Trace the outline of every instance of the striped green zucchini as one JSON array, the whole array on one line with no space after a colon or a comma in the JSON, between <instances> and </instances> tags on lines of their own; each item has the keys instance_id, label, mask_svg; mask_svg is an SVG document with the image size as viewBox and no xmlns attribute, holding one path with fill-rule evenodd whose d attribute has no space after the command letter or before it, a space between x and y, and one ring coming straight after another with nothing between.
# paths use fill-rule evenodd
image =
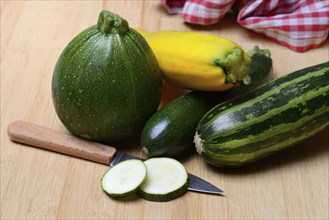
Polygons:
<instances>
[{"instance_id":1,"label":"striped green zucchini","mask_svg":"<svg viewBox=\"0 0 329 220\"><path fill-rule=\"evenodd\" d=\"M207 162L216 166L224 167L229 166L238 166L252 162L294 145L307 139L329 126L329 62L321 64L302 69L272 81L254 90L247 94L218 105L205 114L197 126L194 142L197 150Z\"/></svg>"}]
</instances>

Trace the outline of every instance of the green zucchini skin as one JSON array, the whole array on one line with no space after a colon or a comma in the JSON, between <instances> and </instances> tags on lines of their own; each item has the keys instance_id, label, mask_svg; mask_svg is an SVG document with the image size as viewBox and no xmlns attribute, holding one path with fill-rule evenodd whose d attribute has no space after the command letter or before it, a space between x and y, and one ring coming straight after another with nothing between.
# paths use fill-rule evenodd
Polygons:
<instances>
[{"instance_id":1,"label":"green zucchini skin","mask_svg":"<svg viewBox=\"0 0 329 220\"><path fill-rule=\"evenodd\" d=\"M174 162L174 159L170 158L160 157L152 158L148 160L144 161L147 168L147 174L145 184L138 189L136 193L142 198L146 200L158 202L164 202L172 200L177 198L181 196L186 193L188 188L189 182L189 176L184 166L178 161Z\"/></svg>"},{"instance_id":2,"label":"green zucchini skin","mask_svg":"<svg viewBox=\"0 0 329 220\"><path fill-rule=\"evenodd\" d=\"M252 79L252 83L248 85L244 85L224 92L209 92L193 91L188 93L173 100L165 106L158 110L147 122L142 131L140 145L145 153L150 157L161 156L173 157L183 152L189 148L193 148L193 137L199 121L206 112L219 103L241 94L261 85L268 79L272 69L272 60L270 57L270 52L267 50L260 50L257 46L249 52L253 53L251 56L252 62L250 68L250 75Z\"/></svg>"},{"instance_id":3,"label":"green zucchini skin","mask_svg":"<svg viewBox=\"0 0 329 220\"><path fill-rule=\"evenodd\" d=\"M173 200L183 195L187 192L189 181L187 181L183 186L175 191L167 193L168 194L162 194L162 195L146 193L141 190L137 190L137 195L144 199L149 201L160 202L165 202Z\"/></svg>"},{"instance_id":4,"label":"green zucchini skin","mask_svg":"<svg viewBox=\"0 0 329 220\"><path fill-rule=\"evenodd\" d=\"M205 114L198 124L194 140L197 151L210 164L221 167L226 167L239 166L253 162L306 140L319 132L329 126L329 62L327 62L299 70L274 80L246 94L226 102L218 105Z\"/></svg>"},{"instance_id":5,"label":"green zucchini skin","mask_svg":"<svg viewBox=\"0 0 329 220\"><path fill-rule=\"evenodd\" d=\"M131 138L140 132L148 118L157 110L161 97L162 82L161 71L154 55L144 38L136 31L130 28L124 19L107 11L102 11L99 17L98 24L83 31L74 38L66 47L58 59L52 78L52 94L54 106L58 117L70 132L81 137L104 143L111 143L125 140Z\"/></svg>"},{"instance_id":6,"label":"green zucchini skin","mask_svg":"<svg viewBox=\"0 0 329 220\"><path fill-rule=\"evenodd\" d=\"M215 105L213 101L202 92L194 91L175 99L160 109L149 119L145 125L141 135L141 141L140 145L145 153L150 157L161 156L173 157L179 154L188 148L193 146L193 138L198 121L208 111Z\"/></svg>"}]
</instances>

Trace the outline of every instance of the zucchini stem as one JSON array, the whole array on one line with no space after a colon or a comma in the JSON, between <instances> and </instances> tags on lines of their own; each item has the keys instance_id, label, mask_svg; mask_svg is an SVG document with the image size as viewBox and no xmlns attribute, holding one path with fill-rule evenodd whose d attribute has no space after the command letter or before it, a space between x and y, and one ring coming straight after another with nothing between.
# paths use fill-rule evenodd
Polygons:
<instances>
[{"instance_id":1,"label":"zucchini stem","mask_svg":"<svg viewBox=\"0 0 329 220\"><path fill-rule=\"evenodd\" d=\"M196 149L199 154L201 154L203 150L203 143L202 138L201 140L199 133L198 135L197 131L194 137L194 142Z\"/></svg>"},{"instance_id":2,"label":"zucchini stem","mask_svg":"<svg viewBox=\"0 0 329 220\"><path fill-rule=\"evenodd\" d=\"M218 59L214 60L215 64L222 68L224 71L226 75L225 82L227 83L231 83L235 84L239 81L246 85L250 84L251 80L249 74L249 67L251 63L251 59L248 54L245 54L241 48L234 48L232 52L233 53L228 54L224 59Z\"/></svg>"},{"instance_id":3,"label":"zucchini stem","mask_svg":"<svg viewBox=\"0 0 329 220\"><path fill-rule=\"evenodd\" d=\"M260 49L259 46L255 45L254 48L249 51L248 50L248 54L251 58L254 54L266 55L264 56L271 57L271 53L270 50L266 49Z\"/></svg>"},{"instance_id":4,"label":"zucchini stem","mask_svg":"<svg viewBox=\"0 0 329 220\"><path fill-rule=\"evenodd\" d=\"M129 28L129 25L127 21L118 15L114 13L104 10L99 14L98 22L97 23L97 27L102 33L107 34L122 34L126 33Z\"/></svg>"}]
</instances>

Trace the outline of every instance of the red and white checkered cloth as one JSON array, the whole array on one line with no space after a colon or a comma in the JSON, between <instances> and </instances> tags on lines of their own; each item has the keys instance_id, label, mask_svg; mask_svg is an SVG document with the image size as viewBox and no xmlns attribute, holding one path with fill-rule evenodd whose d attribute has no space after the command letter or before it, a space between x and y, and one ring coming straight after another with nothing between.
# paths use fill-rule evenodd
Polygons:
<instances>
[{"instance_id":1,"label":"red and white checkered cloth","mask_svg":"<svg viewBox=\"0 0 329 220\"><path fill-rule=\"evenodd\" d=\"M195 24L207 25L215 23L222 19L228 12L238 10L237 21L241 26L264 35L294 51L303 52L319 46L328 38L329 26L329 0L160 0L164 7L172 14L181 14L184 21Z\"/></svg>"}]
</instances>

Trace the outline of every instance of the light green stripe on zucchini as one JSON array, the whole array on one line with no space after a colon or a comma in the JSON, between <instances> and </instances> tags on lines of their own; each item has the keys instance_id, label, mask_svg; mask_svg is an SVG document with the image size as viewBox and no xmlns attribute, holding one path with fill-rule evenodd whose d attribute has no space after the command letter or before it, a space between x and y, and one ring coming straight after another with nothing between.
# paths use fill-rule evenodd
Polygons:
<instances>
[{"instance_id":1,"label":"light green stripe on zucchini","mask_svg":"<svg viewBox=\"0 0 329 220\"><path fill-rule=\"evenodd\" d=\"M273 127L272 127L270 131L265 131L256 135L252 136L248 136L242 139L240 139L224 142L221 143L221 148L231 149L238 148L245 145L246 143L250 143L257 142L264 140L281 133L284 133L292 129L296 129L306 123L312 119L324 114L325 113L329 112L329 108L325 106L321 107L314 113L308 117L303 117L299 120L291 123L287 123L279 124ZM266 114L260 117L250 118L243 123L237 123L237 126L233 126L229 129L223 132L219 136L215 136L217 139L223 136L230 135L234 136L235 133L241 132L245 129L254 124L259 123L270 117L276 112L280 112L293 107L300 103L295 100L291 100L288 104L280 107L280 108L270 111ZM207 140L210 149L213 145L211 144L214 136L210 136ZM329 86L328 84L326 92L329 93ZM215 142L214 147L216 148L217 144ZM307 97L308 94L302 97ZM305 100L311 100L306 98L305 98ZM316 93L311 93L314 94ZM293 104L290 103L295 103Z\"/></svg>"},{"instance_id":2,"label":"light green stripe on zucchini","mask_svg":"<svg viewBox=\"0 0 329 220\"><path fill-rule=\"evenodd\" d=\"M293 84L307 80L307 79L315 77L324 75L329 68L329 67L321 70L322 71L315 72L314 71L315 75L309 74L299 77L292 81L285 82L277 86L275 86L267 90L264 94L254 97L254 98L247 101L237 107L235 107L235 111L241 111L242 109L249 108L256 104L260 101L265 99L266 98L273 96L273 94L278 94L284 88L288 85ZM224 106L217 111L221 111L221 113L219 116L227 114L234 114L234 112L231 112L231 109L226 107L226 105L221 105ZM207 126L204 127L203 130L206 130L210 128L218 118L219 117L212 117L212 119L208 121L207 122ZM271 110L268 114L275 114L275 112L279 112L286 108L286 105L280 108L275 108ZM254 115L250 114L252 115L246 115L247 119L252 119ZM262 121L262 118L266 118L269 116L267 115L262 116L264 117L259 117L259 121ZM266 87L273 84L273 81L268 84L267 84L262 87ZM211 141L212 136L208 136L207 139ZM244 127L243 123L240 127ZM221 129L225 129L225 127L221 127ZM221 109L226 109L222 112ZM220 124L225 125L225 122ZM231 129L235 129L238 127L235 127ZM231 105L233 104L229 104L227 105ZM213 113L210 114L214 115Z\"/></svg>"},{"instance_id":3,"label":"light green stripe on zucchini","mask_svg":"<svg viewBox=\"0 0 329 220\"><path fill-rule=\"evenodd\" d=\"M248 94L219 105L210 110L201 120L196 130L195 143L197 150L203 157L208 162L217 166L237 166L254 161L294 145L309 138L329 126L329 62L314 66L300 70L277 79L252 91Z\"/></svg>"},{"instance_id":4,"label":"light green stripe on zucchini","mask_svg":"<svg viewBox=\"0 0 329 220\"><path fill-rule=\"evenodd\" d=\"M216 164L213 165L221 165L219 166L228 165L233 166L246 164L255 160L259 159L276 152L281 151L279 150L284 149L288 146L286 145L292 146L292 144L301 142L305 139L312 137L320 131L321 131L329 125L329 121L327 124L324 124L311 132L308 133L304 136L295 137L293 141L288 139L286 142L281 142L275 145L265 148L261 148L257 151L255 151L248 153L235 154L231 155L227 154L217 154L211 151L206 150L202 153L204 154L208 154L206 153L215 154L212 156L212 160L214 160L221 161Z\"/></svg>"}]
</instances>

